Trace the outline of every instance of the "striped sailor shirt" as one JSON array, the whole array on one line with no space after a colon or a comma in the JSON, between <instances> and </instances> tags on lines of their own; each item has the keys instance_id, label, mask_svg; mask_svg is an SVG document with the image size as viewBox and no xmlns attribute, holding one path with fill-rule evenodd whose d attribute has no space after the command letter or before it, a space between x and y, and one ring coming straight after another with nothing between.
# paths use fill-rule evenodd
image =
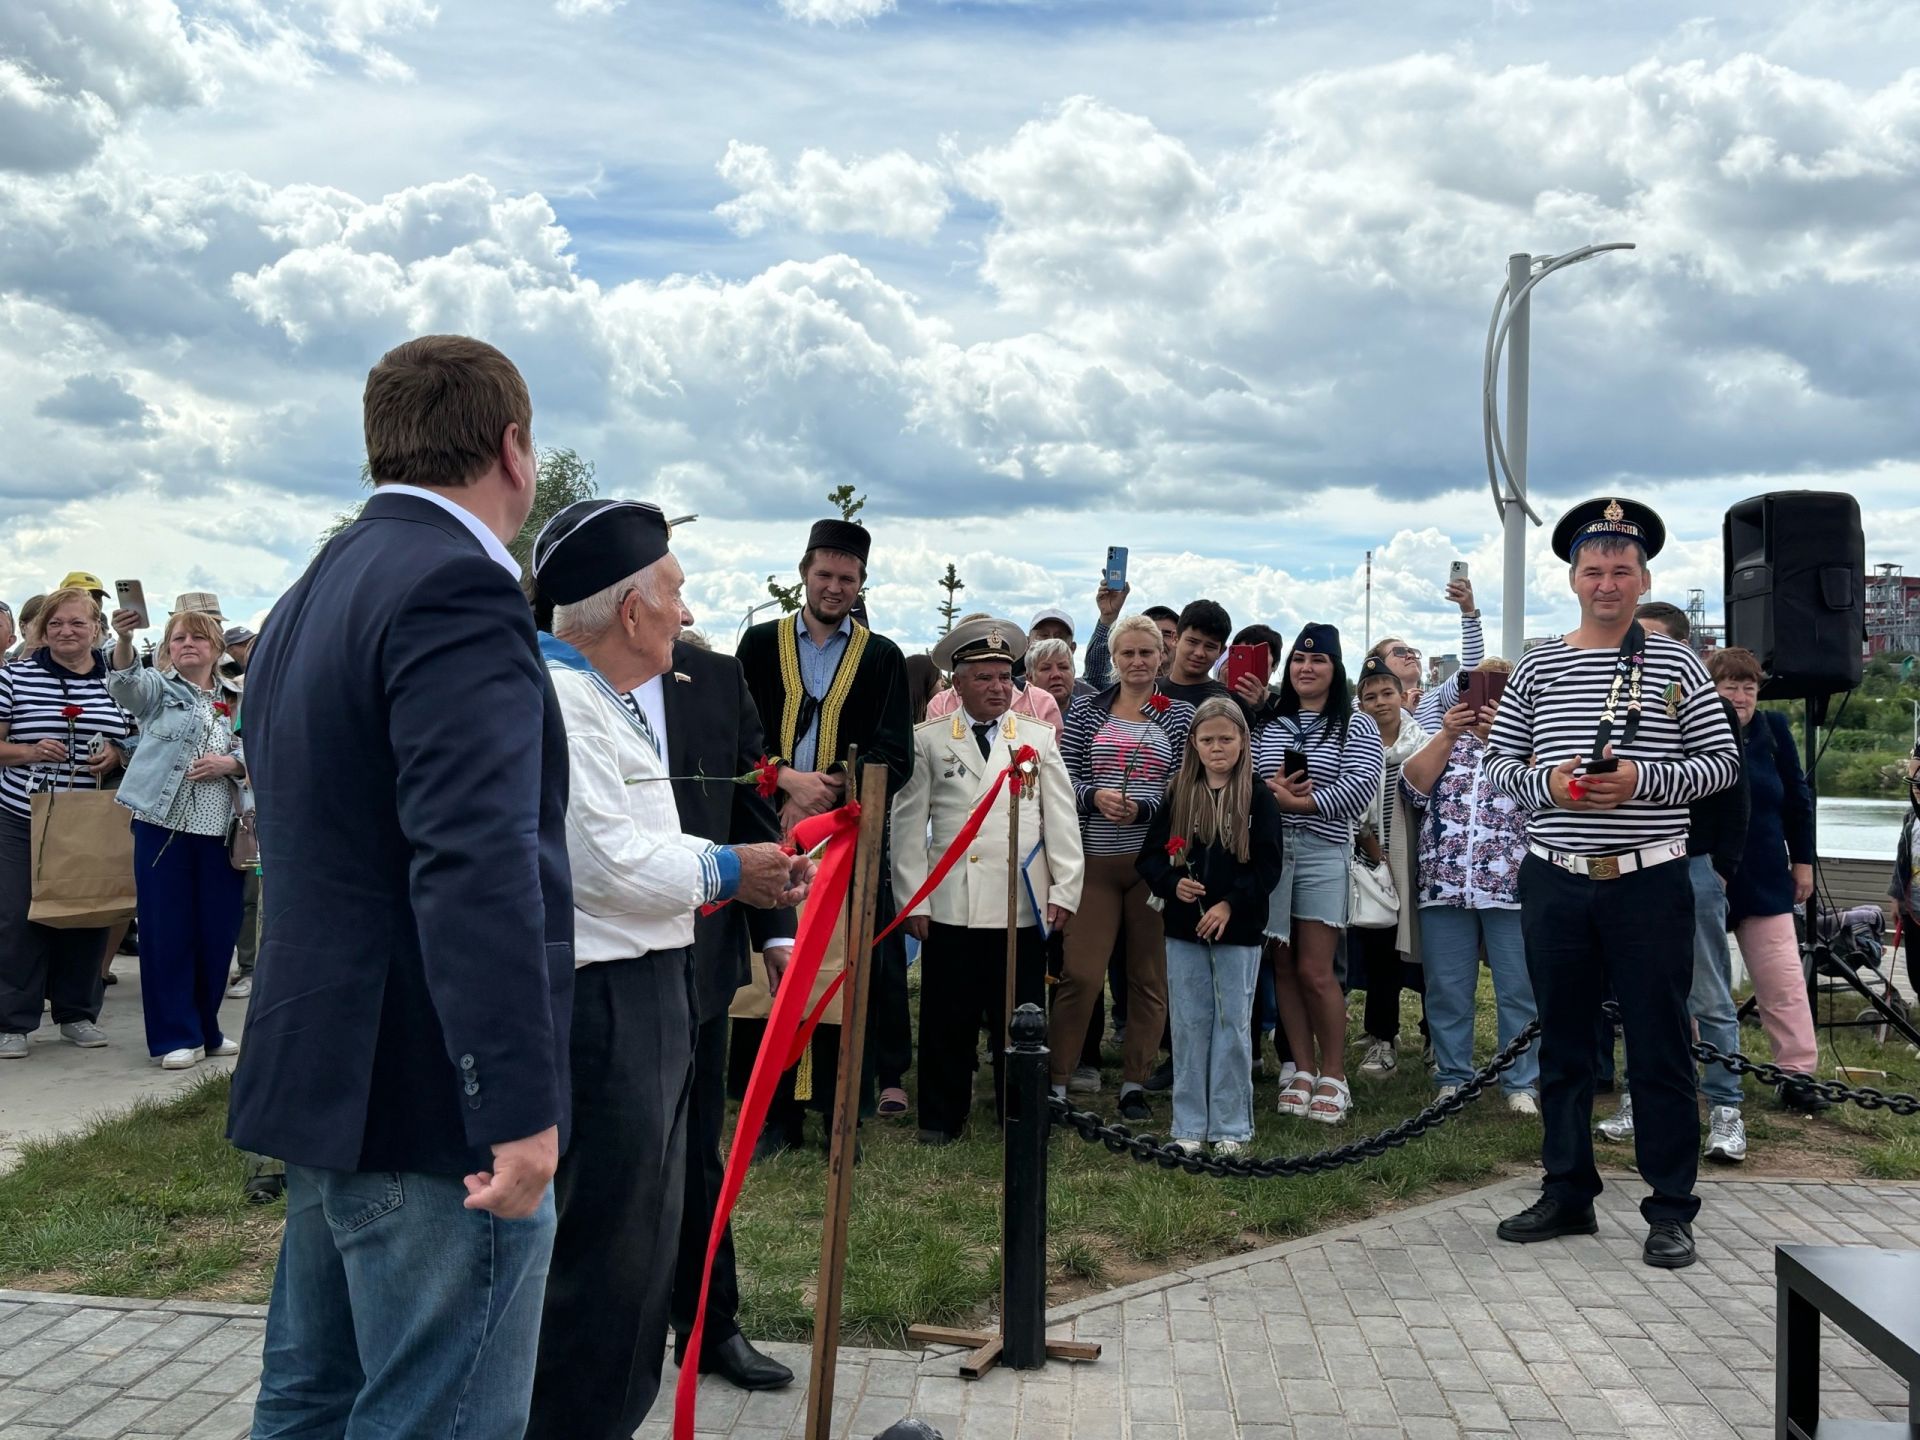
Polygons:
<instances>
[{"instance_id":1,"label":"striped sailor shirt","mask_svg":"<svg viewBox=\"0 0 1920 1440\"><path fill-rule=\"evenodd\" d=\"M1583 855L1615 854L1688 838L1690 802L1735 784L1742 764L1737 739L1705 667L1688 647L1661 634L1648 632L1641 688L1641 721L1633 742L1621 743L1628 712L1624 693L1617 704L1613 751L1638 767L1634 798L1612 811L1569 810L1555 806L1548 781L1553 767L1574 756L1591 758L1597 729L1615 673L1617 647L1574 648L1561 639L1528 652L1517 665L1501 701L1483 762L1488 782L1529 809L1528 840L1551 849Z\"/></svg>"},{"instance_id":2,"label":"striped sailor shirt","mask_svg":"<svg viewBox=\"0 0 1920 1440\"><path fill-rule=\"evenodd\" d=\"M1096 696L1076 698L1066 718L1060 750L1076 795L1085 855L1137 855L1156 811L1164 803L1170 781L1181 765L1195 707L1166 697L1163 711L1146 710L1137 718L1113 716L1111 709L1120 688L1114 684ZM1141 814L1136 824L1117 825L1104 818L1092 801L1095 789L1116 789L1139 803Z\"/></svg>"},{"instance_id":3,"label":"striped sailor shirt","mask_svg":"<svg viewBox=\"0 0 1920 1440\"><path fill-rule=\"evenodd\" d=\"M1289 832L1303 831L1341 845L1352 845L1355 823L1379 798L1385 765L1382 738L1373 718L1356 709L1349 716L1344 741L1325 726L1321 713L1304 710L1292 716L1277 716L1261 725L1252 739L1255 776L1262 782L1281 772L1287 749L1302 749L1308 758L1308 774L1314 785L1312 814L1284 813L1284 822Z\"/></svg>"}]
</instances>

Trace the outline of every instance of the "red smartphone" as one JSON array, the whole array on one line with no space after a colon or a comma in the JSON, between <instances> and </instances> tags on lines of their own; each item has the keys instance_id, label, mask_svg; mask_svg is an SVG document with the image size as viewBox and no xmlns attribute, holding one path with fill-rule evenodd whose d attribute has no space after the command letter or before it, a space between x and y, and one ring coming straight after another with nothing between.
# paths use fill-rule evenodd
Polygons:
<instances>
[{"instance_id":1,"label":"red smartphone","mask_svg":"<svg viewBox=\"0 0 1920 1440\"><path fill-rule=\"evenodd\" d=\"M1230 645L1228 649L1224 680L1229 690L1238 693L1238 682L1242 676L1251 676L1265 685L1271 662L1271 652L1264 643Z\"/></svg>"},{"instance_id":2,"label":"red smartphone","mask_svg":"<svg viewBox=\"0 0 1920 1440\"><path fill-rule=\"evenodd\" d=\"M1475 711L1490 705L1497 705L1504 692L1510 677L1504 672L1473 670L1464 675L1460 694L1462 701L1473 707Z\"/></svg>"}]
</instances>

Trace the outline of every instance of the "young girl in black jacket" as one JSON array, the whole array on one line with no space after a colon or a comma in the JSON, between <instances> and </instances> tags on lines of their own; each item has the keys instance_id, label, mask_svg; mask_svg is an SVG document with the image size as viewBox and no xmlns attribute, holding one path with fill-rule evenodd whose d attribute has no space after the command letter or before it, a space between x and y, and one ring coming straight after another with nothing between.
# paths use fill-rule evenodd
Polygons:
<instances>
[{"instance_id":1,"label":"young girl in black jacket","mask_svg":"<svg viewBox=\"0 0 1920 1440\"><path fill-rule=\"evenodd\" d=\"M1282 813L1265 786L1254 783L1247 722L1231 699L1216 697L1202 703L1195 715L1181 765L1144 839L1136 869L1163 903L1174 1064L1172 1136L1176 1145L1192 1154L1211 1141L1216 1155L1238 1155L1253 1135L1250 1016L1269 899L1284 865Z\"/></svg>"}]
</instances>

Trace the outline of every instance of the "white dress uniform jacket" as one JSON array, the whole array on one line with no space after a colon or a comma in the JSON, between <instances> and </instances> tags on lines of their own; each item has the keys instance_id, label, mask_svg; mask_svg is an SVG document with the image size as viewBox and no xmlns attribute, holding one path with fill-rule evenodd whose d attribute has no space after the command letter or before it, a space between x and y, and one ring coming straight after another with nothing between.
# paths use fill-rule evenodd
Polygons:
<instances>
[{"instance_id":1,"label":"white dress uniform jacket","mask_svg":"<svg viewBox=\"0 0 1920 1440\"><path fill-rule=\"evenodd\" d=\"M965 712L922 722L914 732L915 756L912 777L892 805L893 875L895 893L902 904L916 892L1016 749L1027 744L1036 750L1036 793L1020 801L1020 860L1040 841L1044 846L1027 869L1033 898L1020 887L1018 926L1036 924L1035 905L1078 910L1085 867L1074 794L1052 726L1009 711L994 728L991 753L983 759ZM929 915L935 923L959 927L1005 929L1006 921L1009 785L1002 788L968 852L914 914Z\"/></svg>"}]
</instances>

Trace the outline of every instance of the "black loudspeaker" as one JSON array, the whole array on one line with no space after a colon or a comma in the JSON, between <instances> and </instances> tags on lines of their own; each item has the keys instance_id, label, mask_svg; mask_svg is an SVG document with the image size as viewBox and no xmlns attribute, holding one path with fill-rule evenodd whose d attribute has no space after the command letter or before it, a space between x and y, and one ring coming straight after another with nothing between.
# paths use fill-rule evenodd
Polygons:
<instances>
[{"instance_id":1,"label":"black loudspeaker","mask_svg":"<svg viewBox=\"0 0 1920 1440\"><path fill-rule=\"evenodd\" d=\"M1723 525L1726 644L1753 650L1769 678L1761 693L1764 699L1823 697L1857 687L1862 680L1865 631L1864 540L1859 503L1845 492L1785 491L1756 496L1730 507Z\"/></svg>"}]
</instances>

